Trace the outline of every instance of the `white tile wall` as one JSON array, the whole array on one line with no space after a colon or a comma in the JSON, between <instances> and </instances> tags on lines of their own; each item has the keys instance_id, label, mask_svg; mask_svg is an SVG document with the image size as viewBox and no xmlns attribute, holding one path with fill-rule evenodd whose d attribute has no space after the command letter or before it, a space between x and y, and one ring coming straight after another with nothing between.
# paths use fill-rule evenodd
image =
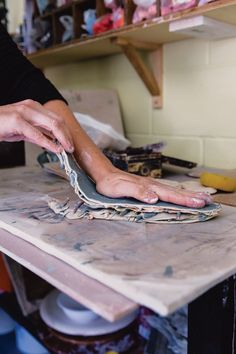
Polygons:
<instances>
[{"instance_id":1,"label":"white tile wall","mask_svg":"<svg viewBox=\"0 0 236 354\"><path fill-rule=\"evenodd\" d=\"M236 39L228 39L226 40L222 40L214 41L210 42L209 51L209 61L210 65L215 66L213 65L220 66L235 66L236 64Z\"/></svg>"},{"instance_id":2,"label":"white tile wall","mask_svg":"<svg viewBox=\"0 0 236 354\"><path fill-rule=\"evenodd\" d=\"M147 144L154 143L158 141L162 141L166 143L166 145L163 152L167 155L172 156L178 158L183 158L190 161L194 161L202 165L204 162L204 148L203 150L204 144L203 139L192 137L175 137L155 135L141 135L129 134L128 137L130 141L132 141L133 146L141 146Z\"/></svg>"},{"instance_id":3,"label":"white tile wall","mask_svg":"<svg viewBox=\"0 0 236 354\"><path fill-rule=\"evenodd\" d=\"M58 87L77 88L116 88L119 94L126 132L134 145L154 142L160 139L168 142L167 153L180 158L184 158L207 164L211 166L236 168L235 148L236 142L236 39L211 42L195 40L190 40L164 45L164 107L160 110L152 110L151 99L145 87L128 61L124 56L119 55L72 65L47 70L47 75Z\"/></svg>"},{"instance_id":4,"label":"white tile wall","mask_svg":"<svg viewBox=\"0 0 236 354\"><path fill-rule=\"evenodd\" d=\"M205 139L205 141L204 162L206 166L218 167L219 168L235 168L236 166L236 138L232 139L228 139L216 138L214 139Z\"/></svg>"}]
</instances>

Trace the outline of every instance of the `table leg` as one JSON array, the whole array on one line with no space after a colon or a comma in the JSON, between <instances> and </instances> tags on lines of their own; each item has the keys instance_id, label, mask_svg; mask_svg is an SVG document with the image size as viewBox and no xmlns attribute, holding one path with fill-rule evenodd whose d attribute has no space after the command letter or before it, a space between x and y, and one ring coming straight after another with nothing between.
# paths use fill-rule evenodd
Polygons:
<instances>
[{"instance_id":1,"label":"table leg","mask_svg":"<svg viewBox=\"0 0 236 354\"><path fill-rule=\"evenodd\" d=\"M188 354L232 354L236 352L235 339L235 324L236 326L235 317L235 297L236 277L232 276L208 291L191 303L189 304L188 321Z\"/></svg>"}]
</instances>

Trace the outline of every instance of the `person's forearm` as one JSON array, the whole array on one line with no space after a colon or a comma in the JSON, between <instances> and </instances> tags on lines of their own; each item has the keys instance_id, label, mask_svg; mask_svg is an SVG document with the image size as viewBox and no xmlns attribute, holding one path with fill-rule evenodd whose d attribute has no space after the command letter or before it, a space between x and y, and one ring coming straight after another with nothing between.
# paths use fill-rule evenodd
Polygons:
<instances>
[{"instance_id":1,"label":"person's forearm","mask_svg":"<svg viewBox=\"0 0 236 354\"><path fill-rule=\"evenodd\" d=\"M56 113L65 119L66 124L70 131L72 136L75 148L74 154L77 160L80 165L91 177L95 182L104 177L107 173L114 168L110 162L88 136L76 120L73 114L67 105L63 101L55 100L47 102L44 106L48 109Z\"/></svg>"},{"instance_id":2,"label":"person's forearm","mask_svg":"<svg viewBox=\"0 0 236 354\"><path fill-rule=\"evenodd\" d=\"M212 202L211 197L206 193L197 193L167 186L152 178L148 177L137 176L115 168L90 139L80 126L75 119L73 114L63 101L56 100L50 101L44 105L50 111L56 113L64 119L67 127L69 128L74 143L75 151L75 155L77 160L86 173L92 177L96 184L96 188L99 193L112 198L131 197L146 203L155 203L159 200L196 208L200 208Z\"/></svg>"}]
</instances>

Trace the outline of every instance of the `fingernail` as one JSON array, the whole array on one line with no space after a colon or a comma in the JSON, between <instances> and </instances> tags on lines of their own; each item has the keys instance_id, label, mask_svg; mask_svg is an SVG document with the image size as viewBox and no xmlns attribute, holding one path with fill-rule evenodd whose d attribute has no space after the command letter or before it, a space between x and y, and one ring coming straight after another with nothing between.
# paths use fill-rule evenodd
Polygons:
<instances>
[{"instance_id":1,"label":"fingernail","mask_svg":"<svg viewBox=\"0 0 236 354\"><path fill-rule=\"evenodd\" d=\"M158 200L158 195L157 197L156 193L152 192L148 192L150 193L147 193L147 195L144 199L145 202L150 203L156 203Z\"/></svg>"},{"instance_id":2,"label":"fingernail","mask_svg":"<svg viewBox=\"0 0 236 354\"><path fill-rule=\"evenodd\" d=\"M199 193L199 195L201 195L203 197L207 204L209 204L213 203L213 199L211 195L206 193Z\"/></svg>"},{"instance_id":3,"label":"fingernail","mask_svg":"<svg viewBox=\"0 0 236 354\"><path fill-rule=\"evenodd\" d=\"M202 199L193 198L191 199L192 201L193 207L203 207L205 205L205 201Z\"/></svg>"},{"instance_id":4,"label":"fingernail","mask_svg":"<svg viewBox=\"0 0 236 354\"><path fill-rule=\"evenodd\" d=\"M70 145L68 150L69 150L70 153L73 153L74 151L74 147L71 145Z\"/></svg>"},{"instance_id":5,"label":"fingernail","mask_svg":"<svg viewBox=\"0 0 236 354\"><path fill-rule=\"evenodd\" d=\"M157 197L153 198L146 198L143 200L147 203L155 203L159 200L158 199Z\"/></svg>"},{"instance_id":6,"label":"fingernail","mask_svg":"<svg viewBox=\"0 0 236 354\"><path fill-rule=\"evenodd\" d=\"M207 199L206 202L207 205L214 203L213 199Z\"/></svg>"}]
</instances>

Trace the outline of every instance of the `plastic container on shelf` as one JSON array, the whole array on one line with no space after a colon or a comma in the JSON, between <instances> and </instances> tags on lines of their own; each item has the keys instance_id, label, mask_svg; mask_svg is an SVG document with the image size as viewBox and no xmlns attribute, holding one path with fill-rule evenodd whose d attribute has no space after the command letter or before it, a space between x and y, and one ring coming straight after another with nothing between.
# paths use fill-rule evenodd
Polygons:
<instances>
[{"instance_id":1,"label":"plastic container on shelf","mask_svg":"<svg viewBox=\"0 0 236 354\"><path fill-rule=\"evenodd\" d=\"M15 332L14 332L16 325L15 321L2 309L0 307L0 353L9 354L19 354L18 350L16 349L15 340Z\"/></svg>"},{"instance_id":2,"label":"plastic container on shelf","mask_svg":"<svg viewBox=\"0 0 236 354\"><path fill-rule=\"evenodd\" d=\"M46 348L41 345L27 330L22 327L18 325L17 325L15 330L16 338L16 345L18 350L23 354L49 354L49 353Z\"/></svg>"},{"instance_id":3,"label":"plastic container on shelf","mask_svg":"<svg viewBox=\"0 0 236 354\"><path fill-rule=\"evenodd\" d=\"M161 15L163 16L168 15L175 12L181 11L197 6L198 2L198 0L161 0Z\"/></svg>"},{"instance_id":4,"label":"plastic container on shelf","mask_svg":"<svg viewBox=\"0 0 236 354\"><path fill-rule=\"evenodd\" d=\"M14 320L2 309L0 307L0 335L4 335L9 333L15 330L16 324Z\"/></svg>"},{"instance_id":5,"label":"plastic container on shelf","mask_svg":"<svg viewBox=\"0 0 236 354\"><path fill-rule=\"evenodd\" d=\"M78 323L83 324L88 324L98 317L98 315L73 299L67 295L63 293L60 293L57 298L57 304L62 310L69 319L76 320Z\"/></svg>"}]
</instances>

